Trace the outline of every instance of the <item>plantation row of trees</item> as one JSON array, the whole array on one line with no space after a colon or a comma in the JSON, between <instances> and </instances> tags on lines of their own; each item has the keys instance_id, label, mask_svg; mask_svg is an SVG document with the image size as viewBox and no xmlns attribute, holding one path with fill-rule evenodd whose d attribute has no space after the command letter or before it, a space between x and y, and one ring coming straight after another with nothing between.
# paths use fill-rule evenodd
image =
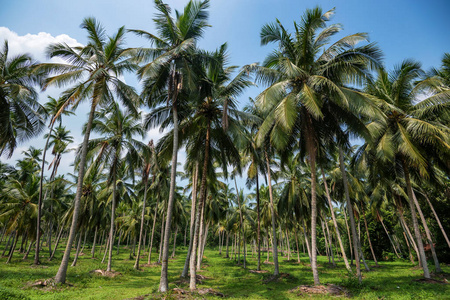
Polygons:
<instances>
[{"instance_id":1,"label":"plantation row of trees","mask_svg":"<svg viewBox=\"0 0 450 300\"><path fill-rule=\"evenodd\" d=\"M34 264L42 263L41 249L48 248L49 260L54 257L58 244L64 241L66 246L55 282L65 283L73 245L75 249L74 267L87 242L94 258L96 244L101 244L107 272L112 270L115 244L118 252L123 243L131 245L130 257L135 256L135 268L139 270L141 254L148 254L148 265L155 247L161 264L160 292L168 291L167 275L173 235L173 253L180 240L188 249L182 277L190 276L190 289L196 289L196 272L201 268L204 247L209 243L231 258L233 251L245 269L248 248L258 256L258 271L261 267L261 255L273 256L274 275L279 275L278 252L294 257L307 248L315 284L320 284L316 255L325 253L333 265L341 262L362 281L361 268L369 272L368 260L378 260L393 256L419 262L427 279L430 275L425 249L429 247L435 271L440 272L439 258L448 261L450 244L447 235L450 219L441 213L449 209L450 128L450 55L446 53L439 69L425 72L417 61L405 60L391 71L383 69L381 50L363 33L352 34L337 40L332 38L343 28L338 24L328 24L335 11L323 12L320 8L308 9L291 33L278 21L262 26L261 45L276 44L262 64L250 64L240 68L229 65L226 43L213 52L199 49L196 44L207 28L209 1L190 1L182 11L173 15L168 5L156 0L155 32L121 28L110 37L95 19L86 18L81 26L88 34L87 45L74 47L63 44L49 45L47 56L62 58L66 63L36 63L26 54L10 58L6 41L0 56L0 152L9 158L19 143L45 131L46 144L43 150L31 147L14 166L0 164L0 229L9 263L20 240L19 252L25 252L24 260L34 250ZM74 138L64 125L64 117L73 113L82 101L89 101L90 113L83 129L84 139L78 149L68 149ZM256 82L266 88L241 109L237 101L244 91ZM56 98L50 98L44 106L38 103L38 85L43 91L52 86L66 89ZM125 48L124 37L128 33L148 39L149 48ZM74 174L59 174L58 169L61 160L74 155ZM155 144L145 140L145 133L153 127L168 132ZM124 73L135 73L142 84L142 92L122 81ZM182 172L177 172L177 152L184 147L187 155ZM250 193L245 193L235 179L243 176ZM352 146L351 138L359 138L363 146ZM177 186L177 179L183 179L184 187ZM141 109L146 107L150 112L145 115Z\"/></svg>"}]
</instances>

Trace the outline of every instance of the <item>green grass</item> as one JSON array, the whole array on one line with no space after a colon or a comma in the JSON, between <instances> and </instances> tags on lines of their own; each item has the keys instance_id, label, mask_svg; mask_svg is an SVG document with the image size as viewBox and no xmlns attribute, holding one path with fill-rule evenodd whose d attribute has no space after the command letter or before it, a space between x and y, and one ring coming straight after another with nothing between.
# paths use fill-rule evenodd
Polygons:
<instances>
[{"instance_id":1,"label":"green grass","mask_svg":"<svg viewBox=\"0 0 450 300\"><path fill-rule=\"evenodd\" d=\"M122 248L119 256L113 254L113 270L121 272L122 276L110 278L90 274L89 271L96 269L105 269L107 265L101 263L102 253L97 252L97 259L90 259L90 248L85 255L80 257L76 267L69 267L67 280L73 287L61 286L49 292L34 288L24 288L28 282L49 278L55 275L59 265L61 253L50 263L44 258L47 253L43 251L42 266L32 267L32 256L26 261L22 261L22 255L16 254L11 264L5 264L6 258L0 258L0 299L71 299L125 299L150 294L149 299L157 295L160 267L148 267L140 271L133 270L134 260L129 260L129 250ZM427 284L411 281L421 277L421 270L413 267L412 263L401 261L380 263L381 267L363 273L364 279L363 285L359 285L356 279L348 275L341 261L336 268L329 268L326 257L319 257L318 261L320 265L319 272L321 282L345 286L352 294L354 299L450 299L450 285ZM256 274L248 272L231 260L221 257L216 250L208 249L205 251L204 268L200 273L208 278L198 287L214 289L233 299L299 299L297 295L288 291L299 285L313 285L312 274L310 267L292 262L287 262L287 258L280 258L280 273L289 273L289 277L265 284L263 282L270 274ZM179 249L175 259L170 261L169 272L170 288L180 287L188 290L187 283L179 286L175 283L179 278L184 262L186 249ZM248 258L248 269L256 269L256 256ZM262 269L272 272L274 266L263 264ZM313 299L329 299L331 296L314 296ZM445 272L450 273L449 266L442 266ZM302 262L309 262L306 256L302 255ZM152 261L156 260L156 252ZM261 260L266 260L263 254ZM146 263L146 258L140 261Z\"/></svg>"}]
</instances>

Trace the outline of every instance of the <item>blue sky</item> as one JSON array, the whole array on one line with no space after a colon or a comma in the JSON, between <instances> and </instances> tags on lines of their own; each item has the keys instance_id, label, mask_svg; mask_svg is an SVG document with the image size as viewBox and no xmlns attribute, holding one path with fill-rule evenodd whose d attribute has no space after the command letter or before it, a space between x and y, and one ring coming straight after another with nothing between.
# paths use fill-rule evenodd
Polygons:
<instances>
[{"instance_id":1,"label":"blue sky","mask_svg":"<svg viewBox=\"0 0 450 300\"><path fill-rule=\"evenodd\" d=\"M442 0L419 1L415 0L379 0L375 1L351 0L294 1L290 0L211 0L209 23L213 26L207 30L199 45L208 50L214 49L224 42L228 42L231 64L240 66L255 62L262 62L266 54L273 50L272 46L260 47L259 33L261 26L278 18L287 28L291 28L294 20L299 20L306 8L310 8L320 5L324 11L336 7L336 14L331 22L343 24L344 28L340 36L361 32L368 32L371 42L376 42L383 51L385 65L389 69L406 58L412 58L421 62L426 71L431 67L439 67L443 52L450 52L450 19L448 15L450 1ZM31 0L3 1L0 13L0 41L8 37L13 51L28 52L41 61L45 59L43 52L49 42L62 41L72 44L86 42L86 34L79 26L83 18L93 16L106 27L108 34L112 34L121 26L131 29L142 29L153 32L152 18L155 12L153 1L135 0L124 1L112 0L81 0L75 1ZM87 109L81 106L77 112L77 116L67 120L67 127L72 130L76 144L81 142L80 122L85 122ZM20 146L11 159L19 158L20 152L32 145L44 144L41 137ZM127 45L132 46L147 46L146 41L130 34L127 38ZM241 97L240 103L245 103L248 97L255 97L260 89L252 88ZM165 1L173 8L182 9L187 2L186 0ZM130 75L126 77L128 83L138 86L134 76ZM69 164L71 159L67 158L61 170L71 171ZM156 130L149 133L148 137L159 138ZM51 90L47 92L56 98L58 91ZM184 154L180 153L179 160L183 162ZM42 94L41 103L45 102L46 96Z\"/></svg>"}]
</instances>

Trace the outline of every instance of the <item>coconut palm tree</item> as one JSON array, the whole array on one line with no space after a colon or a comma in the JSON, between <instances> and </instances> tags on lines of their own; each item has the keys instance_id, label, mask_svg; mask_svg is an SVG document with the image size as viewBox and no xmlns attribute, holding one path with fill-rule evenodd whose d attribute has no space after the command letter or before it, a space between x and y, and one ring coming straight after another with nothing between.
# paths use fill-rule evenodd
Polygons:
<instances>
[{"instance_id":1,"label":"coconut palm tree","mask_svg":"<svg viewBox=\"0 0 450 300\"><path fill-rule=\"evenodd\" d=\"M445 125L439 122L438 116L449 111L450 107L448 105L450 98L439 98L440 104L436 102L437 98L433 95L421 101L417 98L421 95L422 89L421 84L415 85L416 81L420 79L423 74L420 64L412 60L405 60L390 73L382 69L378 73L377 79L367 84L366 91L384 102L382 106L385 117L375 120L367 125L372 134L374 143L362 146L368 151L373 151L382 164L389 163L394 166L394 170L398 176L404 176L417 246L425 278L430 278L415 208L415 197L411 181L412 175L419 182L424 179L428 179L434 175L432 164L445 168L448 167L449 155L450 129Z\"/></svg>"},{"instance_id":2,"label":"coconut palm tree","mask_svg":"<svg viewBox=\"0 0 450 300\"><path fill-rule=\"evenodd\" d=\"M337 24L327 26L327 22L334 13L334 9L324 13L318 7L306 11L300 23L294 22L295 34L289 33L279 21L263 26L261 30L261 44L277 43L279 47L266 58L262 67L254 67L258 81L270 86L257 97L258 105L268 113L258 133L260 143L269 135L272 142L278 149L283 149L293 142L292 136L300 137L301 153L308 153L308 159L311 170L311 228L312 268L315 285L320 283L317 269L316 242L316 225L317 211L316 188L316 159L321 140L328 138L336 131L340 130L339 123L334 123L336 119L344 123L351 112L364 113L369 114L375 110L374 105L358 91L346 86L360 84L365 78L370 77L369 71L379 65L380 52L374 43L359 47L354 46L359 42L367 40L367 34L359 33L344 37L327 48L331 37L341 30L341 25ZM332 120L331 124L327 124L327 120ZM334 114L332 118L327 117Z\"/></svg>"},{"instance_id":3,"label":"coconut palm tree","mask_svg":"<svg viewBox=\"0 0 450 300\"><path fill-rule=\"evenodd\" d=\"M139 98L132 87L128 85L122 80L122 76L125 72L134 70L135 66L129 59L129 51L123 47L124 43L125 28L121 27L114 36L108 37L103 27L93 18L85 18L80 26L88 32L88 40L85 46L70 47L66 44L53 44L48 47L47 52L49 57L59 57L66 61L66 64L41 64L38 70L45 72L50 76L45 80L44 89L50 86L61 86L74 85L63 93L62 97L65 101L64 108L68 106L77 107L82 100L90 99L90 110L81 150L80 162L78 168L77 190L74 201L75 208L70 232L63 258L55 279L56 283L65 283L67 269L72 245L75 237L79 214L80 200L82 193L82 185L86 162L87 148L95 112L98 106L106 106L114 102L114 95L125 105L130 112L135 113Z\"/></svg>"},{"instance_id":4,"label":"coconut palm tree","mask_svg":"<svg viewBox=\"0 0 450 300\"><path fill-rule=\"evenodd\" d=\"M154 20L159 37L143 30L130 30L138 35L147 38L155 48L149 49L140 49L138 56L152 60L151 62L143 66L139 71L140 78L144 79L144 87L143 94L150 107L168 104L161 109L162 115L166 118L172 117L172 122L168 121L166 126L172 123L173 127L174 137L171 166L171 180L166 222L164 237L163 258L160 287L160 292L166 292L168 288L167 272L168 268L169 249L170 229L176 182L176 174L178 143L178 112L185 100L178 96L188 87L195 87L191 72L192 68L189 57L197 42L202 36L207 25L209 0L201 1L189 1L182 13L176 11L176 18L172 17L170 7L161 0L155 0L155 6L158 12Z\"/></svg>"},{"instance_id":5,"label":"coconut palm tree","mask_svg":"<svg viewBox=\"0 0 450 300\"><path fill-rule=\"evenodd\" d=\"M141 159L140 152L145 150L146 145L135 139L136 135L144 137L144 132L141 124L140 113L136 116L127 112L122 112L119 107L118 103L113 103L111 107L103 110L99 112L92 124L92 131L101 135L102 137L89 141L88 148L92 149L92 153L98 153L96 160L104 162L110 169L108 181L112 184L111 207L110 246L114 241L114 226L117 192L116 188L119 169L123 161L127 161L127 165L130 170L130 174L134 173L134 167ZM109 249L107 271L111 271L112 249L111 245ZM123 154L127 150L126 156Z\"/></svg>"},{"instance_id":6,"label":"coconut palm tree","mask_svg":"<svg viewBox=\"0 0 450 300\"><path fill-rule=\"evenodd\" d=\"M3 48L0 51L0 155L11 156L18 143L25 141L41 132L45 125L44 123L45 113L38 101L38 95L34 88L35 84L39 83L41 77L37 72L33 72L36 64L28 54L22 54L12 57L10 56L8 41L4 40Z\"/></svg>"}]
</instances>

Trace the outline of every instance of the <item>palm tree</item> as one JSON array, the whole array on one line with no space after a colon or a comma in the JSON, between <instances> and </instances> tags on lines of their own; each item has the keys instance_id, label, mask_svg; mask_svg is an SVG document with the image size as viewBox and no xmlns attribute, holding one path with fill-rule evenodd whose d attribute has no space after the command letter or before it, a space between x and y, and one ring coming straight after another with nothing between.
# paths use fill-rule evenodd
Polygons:
<instances>
[{"instance_id":1,"label":"palm tree","mask_svg":"<svg viewBox=\"0 0 450 300\"><path fill-rule=\"evenodd\" d=\"M176 182L176 174L178 143L178 110L183 101L179 96L185 88L194 86L191 70L191 65L189 57L197 42L202 36L205 28L209 26L207 23L209 0L201 1L189 1L185 7L183 13L176 12L176 19L172 18L170 7L160 0L155 0L155 5L158 12L154 20L159 37L142 30L130 30L133 32L150 40L151 44L157 46L153 49L141 49L140 53L143 58L154 59L139 70L140 77L144 79L144 95L152 108L167 102L167 107L161 109L167 118L172 114L174 138L171 166L171 180L164 237L163 256L160 287L160 292L166 292L168 288L167 272L168 268L169 249L170 229Z\"/></svg>"},{"instance_id":2,"label":"palm tree","mask_svg":"<svg viewBox=\"0 0 450 300\"><path fill-rule=\"evenodd\" d=\"M45 113L38 101L38 95L33 86L40 82L40 77L37 72L33 72L36 65L32 58L27 54L23 54L12 57L9 56L9 48L8 41L5 40L2 48L0 52L0 155L5 155L10 158L18 142L23 142L40 133L44 127L44 119Z\"/></svg>"},{"instance_id":3,"label":"palm tree","mask_svg":"<svg viewBox=\"0 0 450 300\"><path fill-rule=\"evenodd\" d=\"M268 113L258 133L260 144L270 132L270 140L279 149L283 149L295 141L291 137L300 136L301 153L308 153L311 175L311 227L312 269L315 284L320 284L317 267L316 242L316 220L317 216L316 189L316 158L320 143L325 138L329 139L340 127L336 120L344 122L352 116L350 112L369 113L375 110L374 106L356 90L346 86L346 84L357 85L371 75L367 72L378 65L380 51L372 44L360 47L354 47L358 42L367 40L367 34L359 33L344 37L327 48L331 37L342 29L340 24L325 26L334 13L333 9L323 14L320 7L306 11L300 23L294 22L295 34L288 33L280 22L265 25L261 30L261 45L276 42L279 47L267 57L262 67L255 67L257 80L270 86L258 96L258 104Z\"/></svg>"},{"instance_id":4,"label":"palm tree","mask_svg":"<svg viewBox=\"0 0 450 300\"><path fill-rule=\"evenodd\" d=\"M135 112L139 100L133 88L124 83L121 79L122 74L127 71L135 70L135 65L128 59L129 51L123 48L125 28L121 27L115 35L108 37L103 27L94 18L86 18L80 26L88 32L88 41L86 45L81 47L70 47L66 44L54 44L48 47L47 52L49 57L58 57L65 60L68 64L41 64L39 69L46 72L50 75L45 82L44 89L49 86L56 86L61 87L75 83L72 87L65 91L62 96L65 101L64 108L70 105L76 107L82 100L90 99L90 111L82 145L80 153L80 162L78 168L77 190L74 201L74 212L69 236L63 258L55 279L58 284L65 282L70 253L75 236L78 221L83 179L86 162L87 148L95 112L98 106L106 106L114 102L113 95L120 99L130 112Z\"/></svg>"},{"instance_id":5,"label":"palm tree","mask_svg":"<svg viewBox=\"0 0 450 300\"><path fill-rule=\"evenodd\" d=\"M110 236L110 245L108 259L107 271L111 271L112 252L114 239L114 228L117 191L116 189L118 172L121 165L126 161L132 175L134 167L140 160L140 150L145 150L145 144L135 139L134 136L139 135L144 138L144 132L140 122L140 113L136 116L127 112L122 112L117 103L113 103L110 108L102 110L96 117L92 124L92 131L101 135L100 138L89 141L88 148L92 149L92 153L99 153L95 160L102 161L110 167L109 180L112 184L112 190ZM127 150L126 155L123 155L125 150Z\"/></svg>"},{"instance_id":6,"label":"palm tree","mask_svg":"<svg viewBox=\"0 0 450 300\"><path fill-rule=\"evenodd\" d=\"M411 181L411 176L416 176L416 181L433 176L432 163L444 168L448 167L449 155L448 149L450 130L447 126L439 122L439 115L449 112L449 98L438 97L433 95L421 101L417 101L422 89L421 85L414 84L423 74L419 63L411 60L405 60L390 73L382 69L378 73L377 79L366 86L367 92L384 101L382 107L385 117L375 120L368 125L373 137L373 145L368 144L363 146L368 151L374 151L381 162L393 164L396 172L404 176L416 241L425 278L430 278L415 208L415 197Z\"/></svg>"}]
</instances>

